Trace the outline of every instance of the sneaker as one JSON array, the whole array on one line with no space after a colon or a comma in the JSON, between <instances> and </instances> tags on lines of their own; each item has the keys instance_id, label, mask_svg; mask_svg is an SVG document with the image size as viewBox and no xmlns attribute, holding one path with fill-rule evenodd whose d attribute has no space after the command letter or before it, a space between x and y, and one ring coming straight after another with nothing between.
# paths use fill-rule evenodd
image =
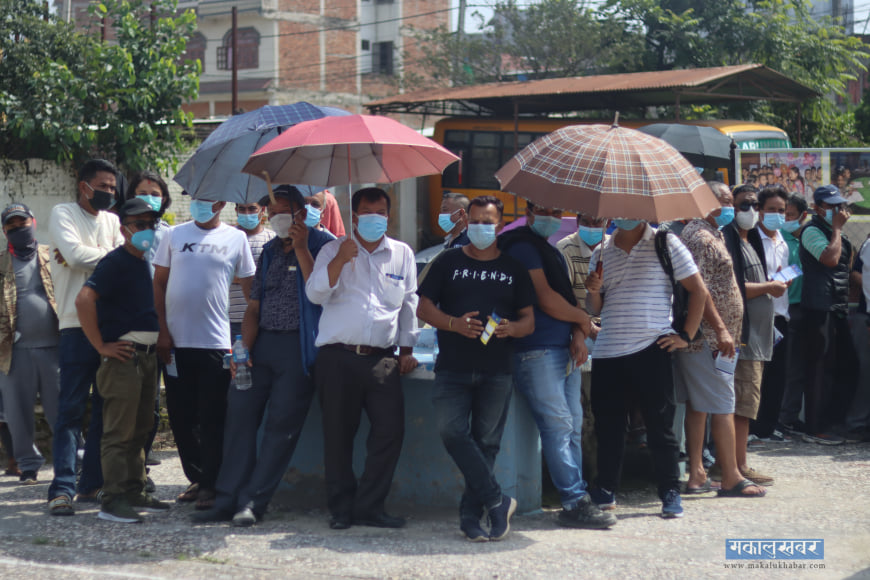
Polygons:
<instances>
[{"instance_id":1,"label":"sneaker","mask_svg":"<svg viewBox=\"0 0 870 580\"><path fill-rule=\"evenodd\" d=\"M501 500L498 505L488 509L488 516L490 527L489 540L496 541L503 539L508 533L510 529L510 520L512 516L516 511L517 503L515 499L503 494Z\"/></svg>"},{"instance_id":2,"label":"sneaker","mask_svg":"<svg viewBox=\"0 0 870 580\"><path fill-rule=\"evenodd\" d=\"M764 486L771 486L775 481L773 477L761 473L751 467L747 467L745 470L741 468L740 472L743 477L752 481L753 483Z\"/></svg>"},{"instance_id":3,"label":"sneaker","mask_svg":"<svg viewBox=\"0 0 870 580\"><path fill-rule=\"evenodd\" d=\"M605 529L617 524L617 518L612 514L603 512L590 498L587 492L572 509L567 509L563 508L558 517L558 523L563 526L567 527L589 529Z\"/></svg>"},{"instance_id":4,"label":"sneaker","mask_svg":"<svg viewBox=\"0 0 870 580\"><path fill-rule=\"evenodd\" d=\"M786 434L793 435L803 435L806 431L806 427L805 423L799 420L797 420L792 423L781 423L777 425L777 429L782 432Z\"/></svg>"},{"instance_id":5,"label":"sneaker","mask_svg":"<svg viewBox=\"0 0 870 580\"><path fill-rule=\"evenodd\" d=\"M145 464L147 466L154 466L161 465L161 460L153 457L149 455L149 456L146 457Z\"/></svg>"},{"instance_id":6,"label":"sneaker","mask_svg":"<svg viewBox=\"0 0 870 580\"><path fill-rule=\"evenodd\" d=\"M244 508L235 514L232 519L232 525L236 527L249 527L254 525L258 520L258 518L250 508Z\"/></svg>"},{"instance_id":7,"label":"sneaker","mask_svg":"<svg viewBox=\"0 0 870 580\"><path fill-rule=\"evenodd\" d=\"M765 447L765 442L760 438L753 434L749 434L747 441L747 449L751 451Z\"/></svg>"},{"instance_id":8,"label":"sneaker","mask_svg":"<svg viewBox=\"0 0 870 580\"><path fill-rule=\"evenodd\" d=\"M146 482L144 486L144 490L145 492L150 494L156 492L156 486L152 479L150 477L146 477Z\"/></svg>"},{"instance_id":9,"label":"sneaker","mask_svg":"<svg viewBox=\"0 0 870 580\"><path fill-rule=\"evenodd\" d=\"M233 513L217 508L210 508L212 509L195 512L190 515L190 519L194 524L203 523L230 522L233 518Z\"/></svg>"},{"instance_id":10,"label":"sneaker","mask_svg":"<svg viewBox=\"0 0 870 580\"><path fill-rule=\"evenodd\" d=\"M702 465L705 470L709 470L715 462L715 458L709 449L705 447L702 454Z\"/></svg>"},{"instance_id":11,"label":"sneaker","mask_svg":"<svg viewBox=\"0 0 870 580\"><path fill-rule=\"evenodd\" d=\"M87 493L78 493L75 497L75 501L79 503L101 503L103 499L103 493L101 489L97 489Z\"/></svg>"},{"instance_id":12,"label":"sneaker","mask_svg":"<svg viewBox=\"0 0 870 580\"><path fill-rule=\"evenodd\" d=\"M120 523L141 523L142 519L125 498L119 497L103 504L100 511L97 516L100 519Z\"/></svg>"},{"instance_id":13,"label":"sneaker","mask_svg":"<svg viewBox=\"0 0 870 580\"><path fill-rule=\"evenodd\" d=\"M683 517L684 513L681 503L681 498L678 490L672 489L666 492L665 496L662 500L662 508L661 517L666 519Z\"/></svg>"},{"instance_id":14,"label":"sneaker","mask_svg":"<svg viewBox=\"0 0 870 580\"><path fill-rule=\"evenodd\" d=\"M37 472L34 470L27 470L23 471L19 477L19 483L22 485L33 485L38 483L37 478Z\"/></svg>"},{"instance_id":15,"label":"sneaker","mask_svg":"<svg viewBox=\"0 0 870 580\"><path fill-rule=\"evenodd\" d=\"M807 433L803 433L803 440L806 442L815 443L823 445L840 445L845 443L845 438L834 433L826 432L813 434Z\"/></svg>"},{"instance_id":16,"label":"sneaker","mask_svg":"<svg viewBox=\"0 0 870 580\"><path fill-rule=\"evenodd\" d=\"M615 493L599 487L593 487L588 489L588 494L592 502L597 505L600 509L605 511L615 509L617 502L616 503Z\"/></svg>"},{"instance_id":17,"label":"sneaker","mask_svg":"<svg viewBox=\"0 0 870 580\"><path fill-rule=\"evenodd\" d=\"M785 436L781 431L774 429L772 433L768 437L764 437L760 439L762 442L769 443L787 443L792 441L790 437Z\"/></svg>"},{"instance_id":18,"label":"sneaker","mask_svg":"<svg viewBox=\"0 0 870 580\"><path fill-rule=\"evenodd\" d=\"M467 540L471 542L486 542L490 539L488 533L480 526L480 520L470 519L461 519L460 528Z\"/></svg>"},{"instance_id":19,"label":"sneaker","mask_svg":"<svg viewBox=\"0 0 870 580\"><path fill-rule=\"evenodd\" d=\"M171 509L170 504L158 500L149 494L147 493L143 493L129 500L129 504L137 511L143 511L149 513L162 513Z\"/></svg>"}]
</instances>

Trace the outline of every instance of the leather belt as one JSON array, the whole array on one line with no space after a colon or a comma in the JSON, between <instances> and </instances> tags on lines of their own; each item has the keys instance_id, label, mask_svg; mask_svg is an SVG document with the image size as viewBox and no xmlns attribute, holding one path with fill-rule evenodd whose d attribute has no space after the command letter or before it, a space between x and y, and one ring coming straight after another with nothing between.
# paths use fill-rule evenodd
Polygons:
<instances>
[{"instance_id":1,"label":"leather belt","mask_svg":"<svg viewBox=\"0 0 870 580\"><path fill-rule=\"evenodd\" d=\"M371 356L375 355L380 356L393 356L395 353L395 347L385 348L368 346L366 345L353 345L341 343L333 343L324 346L329 346L338 348L349 351L361 356Z\"/></svg>"},{"instance_id":2,"label":"leather belt","mask_svg":"<svg viewBox=\"0 0 870 580\"><path fill-rule=\"evenodd\" d=\"M134 342L131 343L136 351L143 352L149 354L156 351L156 344L148 345L143 344Z\"/></svg>"}]
</instances>

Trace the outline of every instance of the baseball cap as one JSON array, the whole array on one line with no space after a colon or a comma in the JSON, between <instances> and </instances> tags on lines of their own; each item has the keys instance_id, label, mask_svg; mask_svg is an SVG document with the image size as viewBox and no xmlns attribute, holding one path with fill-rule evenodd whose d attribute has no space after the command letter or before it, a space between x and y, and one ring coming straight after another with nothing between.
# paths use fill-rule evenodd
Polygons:
<instances>
[{"instance_id":1,"label":"baseball cap","mask_svg":"<svg viewBox=\"0 0 870 580\"><path fill-rule=\"evenodd\" d=\"M280 185L272 190L273 195L277 198L282 198L295 203L304 208L305 202L304 197L297 187L291 185ZM259 205L264 206L268 206L270 202L270 197L267 195L260 199Z\"/></svg>"},{"instance_id":2,"label":"baseball cap","mask_svg":"<svg viewBox=\"0 0 870 580\"><path fill-rule=\"evenodd\" d=\"M19 203L12 203L5 208L0 215L0 223L1 221L3 226L12 217L34 218L35 217L31 210L25 204Z\"/></svg>"},{"instance_id":3,"label":"baseball cap","mask_svg":"<svg viewBox=\"0 0 870 580\"><path fill-rule=\"evenodd\" d=\"M833 185L826 185L818 187L814 192L813 195L814 202L818 204L823 202L830 205L837 205L845 203L848 203L846 199L842 197L839 189Z\"/></svg>"},{"instance_id":4,"label":"baseball cap","mask_svg":"<svg viewBox=\"0 0 870 580\"><path fill-rule=\"evenodd\" d=\"M141 215L147 213L157 214L147 201L139 197L135 197L124 203L118 210L119 217L122 221L125 217Z\"/></svg>"}]
</instances>

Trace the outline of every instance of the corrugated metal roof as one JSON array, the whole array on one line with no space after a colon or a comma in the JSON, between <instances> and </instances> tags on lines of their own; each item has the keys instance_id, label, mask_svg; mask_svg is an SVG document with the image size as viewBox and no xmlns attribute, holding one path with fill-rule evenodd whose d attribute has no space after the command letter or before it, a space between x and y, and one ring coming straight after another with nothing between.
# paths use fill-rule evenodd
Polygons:
<instances>
[{"instance_id":1,"label":"corrugated metal roof","mask_svg":"<svg viewBox=\"0 0 870 580\"><path fill-rule=\"evenodd\" d=\"M373 113L467 114L490 115L513 115L515 104L520 114L527 114L666 105L717 103L740 100L767 100L799 102L819 95L816 91L778 72L757 63L718 67L605 75L497 83L413 92L373 101L365 105Z\"/></svg>"}]
</instances>

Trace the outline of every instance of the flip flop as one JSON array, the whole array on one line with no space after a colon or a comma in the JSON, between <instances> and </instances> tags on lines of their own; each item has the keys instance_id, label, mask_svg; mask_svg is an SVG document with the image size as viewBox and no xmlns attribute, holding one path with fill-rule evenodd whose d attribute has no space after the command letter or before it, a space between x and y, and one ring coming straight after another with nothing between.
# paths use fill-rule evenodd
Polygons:
<instances>
[{"instance_id":1,"label":"flip flop","mask_svg":"<svg viewBox=\"0 0 870 580\"><path fill-rule=\"evenodd\" d=\"M747 479L744 479L733 487L729 489L720 489L717 493L718 497L736 497L749 498L764 497L766 494L766 490L761 486ZM760 489L760 493L756 494L747 494L743 493L749 486L755 486Z\"/></svg>"},{"instance_id":2,"label":"flip flop","mask_svg":"<svg viewBox=\"0 0 870 580\"><path fill-rule=\"evenodd\" d=\"M700 487L689 487L687 483L682 492L685 495L696 495L709 493L713 491L712 484L708 478Z\"/></svg>"}]
</instances>

